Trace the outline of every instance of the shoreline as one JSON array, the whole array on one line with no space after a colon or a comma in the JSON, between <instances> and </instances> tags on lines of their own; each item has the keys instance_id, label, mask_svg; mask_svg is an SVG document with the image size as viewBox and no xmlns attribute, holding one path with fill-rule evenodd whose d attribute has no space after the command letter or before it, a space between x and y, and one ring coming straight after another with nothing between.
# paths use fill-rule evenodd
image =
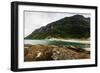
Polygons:
<instances>
[{"instance_id":1,"label":"shoreline","mask_svg":"<svg viewBox=\"0 0 100 73\"><path fill-rule=\"evenodd\" d=\"M44 39L46 40L55 41L53 40L60 41L70 42L81 43L86 44L90 44L90 41L89 40L85 40L75 39L62 39L52 38L50 39Z\"/></svg>"},{"instance_id":2,"label":"shoreline","mask_svg":"<svg viewBox=\"0 0 100 73\"><path fill-rule=\"evenodd\" d=\"M86 44L90 44L90 40L86 40L74 39L61 39L55 38L51 38L49 39L23 39L26 40L44 40L55 41L59 41L70 42L79 43Z\"/></svg>"},{"instance_id":3,"label":"shoreline","mask_svg":"<svg viewBox=\"0 0 100 73\"><path fill-rule=\"evenodd\" d=\"M75 39L62 39L53 38L49 39L44 39L44 41L59 41L70 42L78 43L90 45L90 41L89 40L85 40ZM82 48L85 50L90 51L90 47L85 47L87 48ZM27 39L27 40L31 40L32 41L31 39ZM36 40L38 39L34 39L32 40ZM38 41L40 40L39 38ZM31 44L30 42L29 44ZM35 45L37 45L36 43ZM43 39L42 38L42 40L43 40ZM46 43L47 42L45 42L45 43ZM25 44L26 44L26 43L25 42ZM27 44L28 44L28 43L27 42Z\"/></svg>"}]
</instances>

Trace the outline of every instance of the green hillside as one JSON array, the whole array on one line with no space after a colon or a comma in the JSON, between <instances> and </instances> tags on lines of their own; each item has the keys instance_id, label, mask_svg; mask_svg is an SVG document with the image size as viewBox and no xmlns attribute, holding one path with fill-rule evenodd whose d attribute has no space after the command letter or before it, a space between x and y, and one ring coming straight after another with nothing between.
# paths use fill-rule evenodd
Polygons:
<instances>
[{"instance_id":1,"label":"green hillside","mask_svg":"<svg viewBox=\"0 0 100 73\"><path fill-rule=\"evenodd\" d=\"M66 39L71 38L79 39L88 38L90 37L90 18L85 18L84 16L80 15L73 15L75 16L67 17L66 17L51 23L46 25L46 26L39 28L34 31L29 35L26 37L24 38L27 39L44 39L49 38L47 39L52 38L62 38Z\"/></svg>"}]
</instances>

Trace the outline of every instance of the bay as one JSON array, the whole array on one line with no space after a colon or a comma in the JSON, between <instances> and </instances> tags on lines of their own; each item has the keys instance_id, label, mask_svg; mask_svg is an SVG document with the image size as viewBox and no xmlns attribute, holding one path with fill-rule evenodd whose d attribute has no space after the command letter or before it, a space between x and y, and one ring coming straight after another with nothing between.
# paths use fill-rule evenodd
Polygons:
<instances>
[{"instance_id":1,"label":"bay","mask_svg":"<svg viewBox=\"0 0 100 73\"><path fill-rule=\"evenodd\" d=\"M57 45L70 46L76 46L82 48L88 48L89 49L90 48L90 44L84 43L82 43L78 42L80 43L76 42L71 42L58 40L50 40L44 39L46 40L24 40L24 44L30 44L35 45L39 44L44 45Z\"/></svg>"}]
</instances>

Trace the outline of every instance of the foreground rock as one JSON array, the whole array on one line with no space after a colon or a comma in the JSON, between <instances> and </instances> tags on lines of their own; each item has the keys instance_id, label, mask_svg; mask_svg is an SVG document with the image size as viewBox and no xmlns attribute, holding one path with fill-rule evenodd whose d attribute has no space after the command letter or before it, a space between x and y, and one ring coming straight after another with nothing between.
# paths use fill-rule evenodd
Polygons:
<instances>
[{"instance_id":1,"label":"foreground rock","mask_svg":"<svg viewBox=\"0 0 100 73\"><path fill-rule=\"evenodd\" d=\"M24 61L42 61L57 60L65 60L80 59L89 59L90 57L90 52L82 49L78 47L72 46L63 46L49 45L34 45L26 44L24 47Z\"/></svg>"}]
</instances>

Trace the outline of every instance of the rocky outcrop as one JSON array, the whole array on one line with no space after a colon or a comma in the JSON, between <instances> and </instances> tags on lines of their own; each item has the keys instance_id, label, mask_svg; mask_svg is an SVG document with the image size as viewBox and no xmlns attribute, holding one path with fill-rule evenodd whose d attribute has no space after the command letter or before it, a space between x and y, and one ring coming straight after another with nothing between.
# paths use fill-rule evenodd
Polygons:
<instances>
[{"instance_id":1,"label":"rocky outcrop","mask_svg":"<svg viewBox=\"0 0 100 73\"><path fill-rule=\"evenodd\" d=\"M82 49L74 46L75 47L69 46L70 47L65 46L61 46L51 45L33 45L27 44L26 46L25 44L24 53L24 59L25 63L27 61L43 61L58 60L65 60L80 59L86 59L90 58L90 52Z\"/></svg>"}]
</instances>

